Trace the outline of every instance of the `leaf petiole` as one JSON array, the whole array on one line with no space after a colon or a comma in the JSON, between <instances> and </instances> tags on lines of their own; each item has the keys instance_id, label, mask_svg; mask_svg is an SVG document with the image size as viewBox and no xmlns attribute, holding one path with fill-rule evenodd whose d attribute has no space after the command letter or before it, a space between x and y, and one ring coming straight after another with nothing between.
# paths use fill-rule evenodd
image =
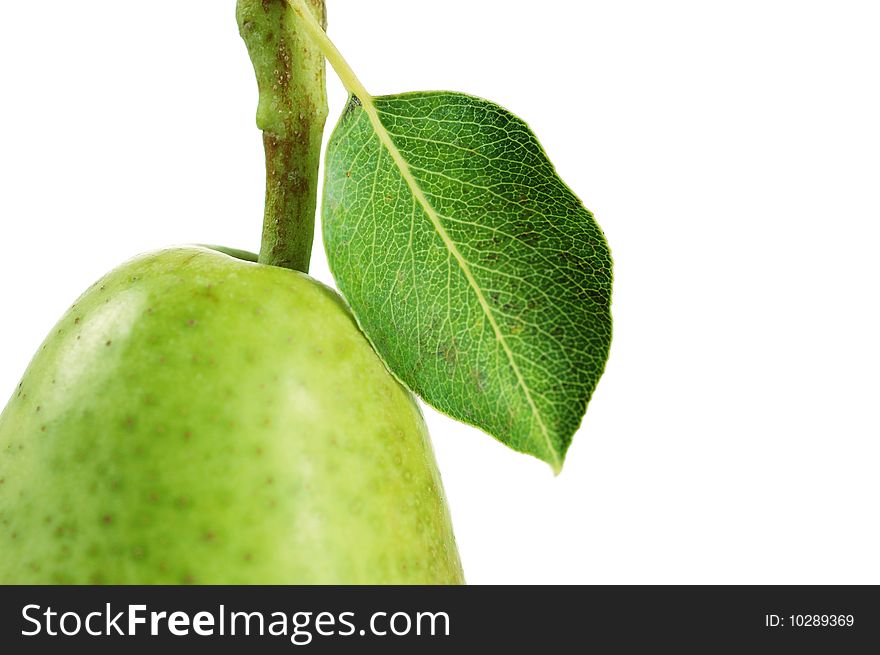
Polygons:
<instances>
[{"instance_id":1,"label":"leaf petiole","mask_svg":"<svg viewBox=\"0 0 880 655\"><path fill-rule=\"evenodd\" d=\"M305 0L287 0L299 19L302 27L330 64L348 91L364 103L371 103L372 97L357 77L355 73L308 8Z\"/></svg>"}]
</instances>

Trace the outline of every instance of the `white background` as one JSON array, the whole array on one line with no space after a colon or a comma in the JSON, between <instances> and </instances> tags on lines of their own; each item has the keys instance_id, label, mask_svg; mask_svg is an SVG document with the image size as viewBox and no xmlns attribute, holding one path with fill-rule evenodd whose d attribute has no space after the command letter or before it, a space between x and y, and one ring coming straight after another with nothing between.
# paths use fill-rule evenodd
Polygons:
<instances>
[{"instance_id":1,"label":"white background","mask_svg":"<svg viewBox=\"0 0 880 655\"><path fill-rule=\"evenodd\" d=\"M492 98L528 120L563 176L595 213L609 239L616 261L615 336L609 365L558 479L539 461L511 452L492 438L426 410L470 583L880 583L880 417L880 293L880 93L877 81L880 11L873 2L577 2L329 0L330 34L372 93L449 88ZM77 295L102 274L136 253L177 243L208 242L258 250L263 194L262 144L254 123L256 88L246 51L237 34L233 0L168 0L144 2L6 2L0 51L0 395L8 397L42 338ZM345 95L333 73L328 74L332 126ZM332 283L319 243L312 274Z\"/></svg>"}]
</instances>

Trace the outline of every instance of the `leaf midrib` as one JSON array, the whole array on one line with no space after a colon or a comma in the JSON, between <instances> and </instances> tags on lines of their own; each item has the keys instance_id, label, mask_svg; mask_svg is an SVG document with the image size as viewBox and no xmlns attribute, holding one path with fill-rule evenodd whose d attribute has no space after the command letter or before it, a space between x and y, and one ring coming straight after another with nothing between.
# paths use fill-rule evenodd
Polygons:
<instances>
[{"instance_id":1,"label":"leaf midrib","mask_svg":"<svg viewBox=\"0 0 880 655\"><path fill-rule=\"evenodd\" d=\"M361 98L356 96L360 107L366 114L378 139L391 158L411 192L429 219L434 229L459 266L475 295L498 341L505 353L525 398L545 440L547 448L553 459L552 467L557 474L561 468L560 456L550 438L549 432L511 349L499 326L491 307L485 297L470 268L469 264L447 232L435 210L412 173L409 163L397 147L388 131L382 122L372 97Z\"/></svg>"}]
</instances>

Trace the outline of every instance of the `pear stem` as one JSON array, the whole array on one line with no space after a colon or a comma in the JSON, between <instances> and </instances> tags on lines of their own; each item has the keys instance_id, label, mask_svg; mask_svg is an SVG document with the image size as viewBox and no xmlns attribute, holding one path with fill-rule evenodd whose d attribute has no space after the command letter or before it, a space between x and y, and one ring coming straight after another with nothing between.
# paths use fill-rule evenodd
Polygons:
<instances>
[{"instance_id":1,"label":"pear stem","mask_svg":"<svg viewBox=\"0 0 880 655\"><path fill-rule=\"evenodd\" d=\"M302 15L294 11L286 0L238 0L236 10L237 22L253 63L259 90L257 125L263 132L266 167L266 189L262 239L258 262L307 272L313 243L322 137L328 111L326 98L324 57L304 31ZM306 0L299 7L311 21L321 25L326 23L325 0Z\"/></svg>"}]
</instances>

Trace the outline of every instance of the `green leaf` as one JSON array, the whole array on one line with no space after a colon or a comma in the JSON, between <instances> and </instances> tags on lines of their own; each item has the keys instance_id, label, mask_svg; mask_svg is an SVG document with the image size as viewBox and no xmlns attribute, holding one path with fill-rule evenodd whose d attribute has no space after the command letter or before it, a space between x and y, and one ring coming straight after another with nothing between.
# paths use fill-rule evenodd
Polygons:
<instances>
[{"instance_id":1,"label":"green leaf","mask_svg":"<svg viewBox=\"0 0 880 655\"><path fill-rule=\"evenodd\" d=\"M324 239L331 269L362 328L392 372L432 406L460 420L479 427L516 450L531 454L549 463L558 472L606 362L612 334L611 309L612 260L604 235L588 210L560 178L525 122L492 102L453 92L425 92L363 99L352 97L330 140L327 153L323 205Z\"/></svg>"}]
</instances>

